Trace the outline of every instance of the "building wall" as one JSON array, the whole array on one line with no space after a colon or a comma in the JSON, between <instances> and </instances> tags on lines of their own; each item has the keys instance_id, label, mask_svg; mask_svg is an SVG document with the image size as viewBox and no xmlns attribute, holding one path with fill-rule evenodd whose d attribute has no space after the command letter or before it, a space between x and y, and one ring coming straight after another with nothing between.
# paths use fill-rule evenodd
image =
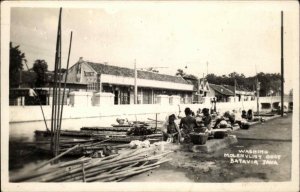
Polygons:
<instances>
[{"instance_id":1,"label":"building wall","mask_svg":"<svg viewBox=\"0 0 300 192\"><path fill-rule=\"evenodd\" d=\"M175 95L181 94L183 99L183 103L192 103L192 97L193 85L191 84L174 83L172 82L151 80L147 79L137 79L138 93L138 104L151 104L156 103L156 96L160 94ZM102 92L110 92L115 94L114 103L117 104L134 104L134 78L130 77L119 76L106 74L101 74L100 81L103 87ZM88 89L93 90L92 88L96 89L97 77L97 73L87 64L83 62L78 62L69 69L68 80L69 82L73 82L88 83ZM125 103L124 98L128 96L128 100Z\"/></svg>"},{"instance_id":2,"label":"building wall","mask_svg":"<svg viewBox=\"0 0 300 192\"><path fill-rule=\"evenodd\" d=\"M191 91L193 91L193 85L189 84L184 84L169 82L164 81L160 81L144 79L137 79L137 86L141 87L156 88L164 89L169 90ZM134 78L129 77L117 76L105 74L102 74L101 77L101 82L104 83L108 83L121 85L134 86Z\"/></svg>"},{"instance_id":3,"label":"building wall","mask_svg":"<svg viewBox=\"0 0 300 192\"><path fill-rule=\"evenodd\" d=\"M96 83L97 76L95 71L87 64L83 63L77 63L69 69L68 80L70 82L92 83ZM137 85L140 87L156 88L167 89L185 91L193 91L193 85L191 84L186 84L176 83L164 81L160 81L145 79L137 79ZM118 76L106 74L101 74L101 83L106 83L119 85L134 86L134 78L130 77Z\"/></svg>"},{"instance_id":4,"label":"building wall","mask_svg":"<svg viewBox=\"0 0 300 192\"><path fill-rule=\"evenodd\" d=\"M88 83L96 83L97 81L97 73L88 65L82 62L83 63L79 63L79 62L75 64L69 69L67 81L70 82Z\"/></svg>"},{"instance_id":5,"label":"building wall","mask_svg":"<svg viewBox=\"0 0 300 192\"><path fill-rule=\"evenodd\" d=\"M67 82L79 82L78 79L79 76L80 78L80 74L78 77L77 72L78 66L79 64L77 63L74 65L70 68L69 67Z\"/></svg>"},{"instance_id":6,"label":"building wall","mask_svg":"<svg viewBox=\"0 0 300 192\"><path fill-rule=\"evenodd\" d=\"M87 84L97 83L97 75L96 71L93 70L89 65L85 64L81 64L81 78L80 82L83 83L89 83Z\"/></svg>"},{"instance_id":7,"label":"building wall","mask_svg":"<svg viewBox=\"0 0 300 192\"><path fill-rule=\"evenodd\" d=\"M215 90L211 89L210 90L207 94L207 97L215 97L216 93Z\"/></svg>"}]
</instances>

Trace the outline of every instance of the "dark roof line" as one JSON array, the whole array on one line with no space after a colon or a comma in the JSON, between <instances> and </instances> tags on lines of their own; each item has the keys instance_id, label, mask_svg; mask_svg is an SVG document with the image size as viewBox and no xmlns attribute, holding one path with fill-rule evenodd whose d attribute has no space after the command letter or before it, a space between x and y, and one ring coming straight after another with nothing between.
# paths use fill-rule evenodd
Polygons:
<instances>
[{"instance_id":1,"label":"dark roof line","mask_svg":"<svg viewBox=\"0 0 300 192\"><path fill-rule=\"evenodd\" d=\"M118 76L130 77L134 78L134 69L109 65L104 64L100 63L96 63L88 61L83 61L85 62L97 72L97 73L106 74ZM191 84L187 82L187 81L180 77L163 74L156 73L145 71L138 70L137 73L137 77L140 79L146 79L151 80L164 81L177 83L186 84Z\"/></svg>"},{"instance_id":2,"label":"dark roof line","mask_svg":"<svg viewBox=\"0 0 300 192\"><path fill-rule=\"evenodd\" d=\"M209 83L209 86L216 91L221 94L229 96L233 96L235 94L230 90L221 85L218 85Z\"/></svg>"}]
</instances>

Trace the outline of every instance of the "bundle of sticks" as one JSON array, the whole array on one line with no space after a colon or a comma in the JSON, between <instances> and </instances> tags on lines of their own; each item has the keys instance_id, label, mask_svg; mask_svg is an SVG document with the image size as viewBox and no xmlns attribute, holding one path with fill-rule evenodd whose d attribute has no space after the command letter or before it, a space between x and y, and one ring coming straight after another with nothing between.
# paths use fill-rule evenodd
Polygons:
<instances>
[{"instance_id":1,"label":"bundle of sticks","mask_svg":"<svg viewBox=\"0 0 300 192\"><path fill-rule=\"evenodd\" d=\"M22 175L15 176L11 178L11 182L95 182L93 181L108 182L113 181L117 182L125 179L131 176L139 174L159 167L163 163L170 161L170 159L165 156L173 151L161 151L152 146L153 147L131 150L130 150L121 154L115 154L105 157L99 158L81 157L81 158L52 165L47 164L47 166L44 164Z\"/></svg>"}]
</instances>

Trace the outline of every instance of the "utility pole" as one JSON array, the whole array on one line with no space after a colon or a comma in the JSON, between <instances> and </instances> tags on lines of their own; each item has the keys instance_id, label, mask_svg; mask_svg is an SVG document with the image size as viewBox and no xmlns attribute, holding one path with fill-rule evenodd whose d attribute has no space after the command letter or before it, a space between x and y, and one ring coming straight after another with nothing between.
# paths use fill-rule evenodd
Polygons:
<instances>
[{"instance_id":1,"label":"utility pole","mask_svg":"<svg viewBox=\"0 0 300 192\"><path fill-rule=\"evenodd\" d=\"M21 88L22 80L22 69L20 69L19 74L19 88Z\"/></svg>"},{"instance_id":2,"label":"utility pole","mask_svg":"<svg viewBox=\"0 0 300 192\"><path fill-rule=\"evenodd\" d=\"M207 72L206 77L208 74L208 62L206 63L207 65Z\"/></svg>"},{"instance_id":3,"label":"utility pole","mask_svg":"<svg viewBox=\"0 0 300 192\"><path fill-rule=\"evenodd\" d=\"M234 101L236 101L236 79L234 79Z\"/></svg>"},{"instance_id":4,"label":"utility pole","mask_svg":"<svg viewBox=\"0 0 300 192\"><path fill-rule=\"evenodd\" d=\"M137 71L136 62L136 58L134 61L134 104L137 104Z\"/></svg>"},{"instance_id":5,"label":"utility pole","mask_svg":"<svg viewBox=\"0 0 300 192\"><path fill-rule=\"evenodd\" d=\"M283 116L284 110L284 65L283 48L284 43L283 40L283 32L284 34L283 25L283 11L281 11L281 116Z\"/></svg>"},{"instance_id":6,"label":"utility pole","mask_svg":"<svg viewBox=\"0 0 300 192\"><path fill-rule=\"evenodd\" d=\"M138 104L137 101L138 90L137 83L137 71L138 69L141 70L147 69L151 71L151 69L162 68L169 68L167 67L158 67L142 68L137 68L136 65L136 58L134 61L134 104Z\"/></svg>"},{"instance_id":7,"label":"utility pole","mask_svg":"<svg viewBox=\"0 0 300 192\"><path fill-rule=\"evenodd\" d=\"M256 89L257 103L257 115L259 115L259 97L260 83L258 80L258 77L256 77Z\"/></svg>"}]
</instances>

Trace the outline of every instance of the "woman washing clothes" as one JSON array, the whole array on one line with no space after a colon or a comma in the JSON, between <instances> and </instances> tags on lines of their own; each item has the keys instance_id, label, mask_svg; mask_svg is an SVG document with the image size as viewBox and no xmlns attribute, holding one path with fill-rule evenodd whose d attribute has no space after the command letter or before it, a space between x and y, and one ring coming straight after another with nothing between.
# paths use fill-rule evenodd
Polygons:
<instances>
[{"instance_id":1,"label":"woman washing clothes","mask_svg":"<svg viewBox=\"0 0 300 192\"><path fill-rule=\"evenodd\" d=\"M165 130L163 130L163 137L164 141L176 143L175 142L179 143L182 139L180 138L182 138L180 130L178 126L175 121L176 117L175 114L172 114L167 117L167 122L165 124Z\"/></svg>"}]
</instances>

